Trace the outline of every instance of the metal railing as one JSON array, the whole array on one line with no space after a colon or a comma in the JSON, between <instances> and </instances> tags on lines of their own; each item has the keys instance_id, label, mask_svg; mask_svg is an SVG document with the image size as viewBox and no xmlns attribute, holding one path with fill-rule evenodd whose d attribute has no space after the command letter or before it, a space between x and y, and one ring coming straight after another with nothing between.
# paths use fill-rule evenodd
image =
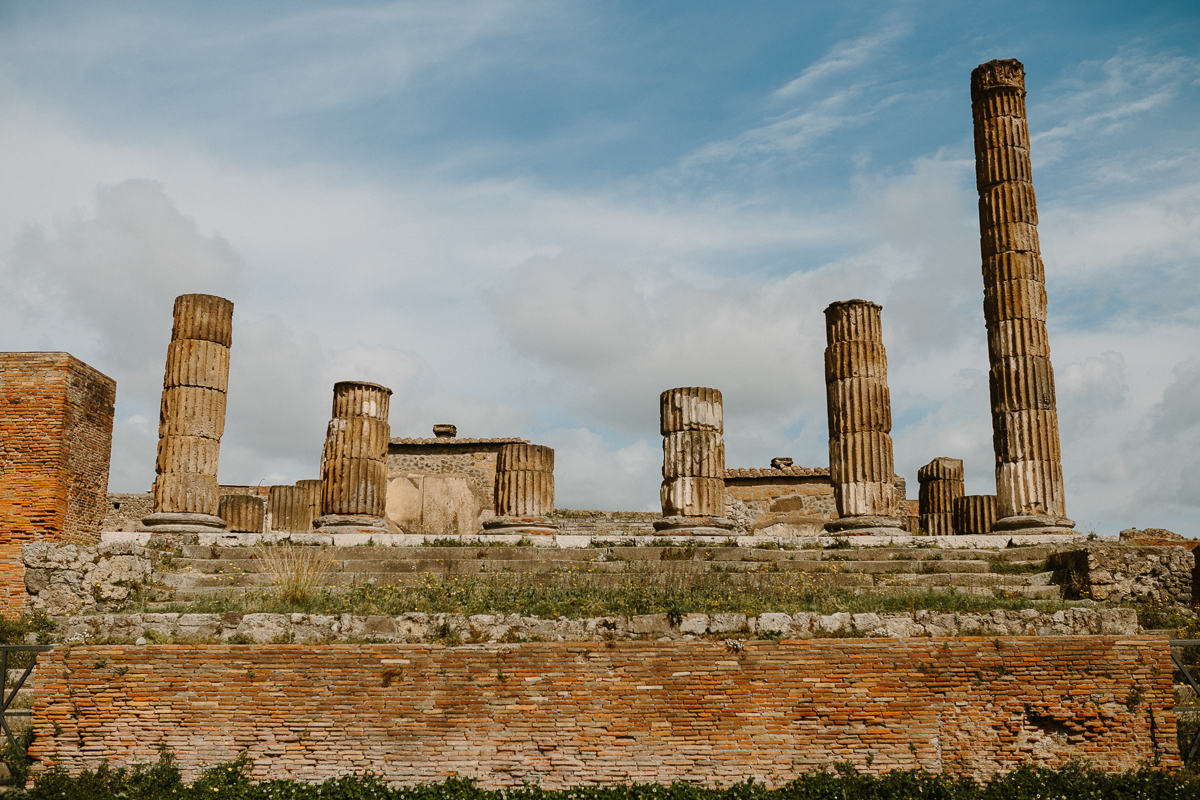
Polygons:
<instances>
[{"instance_id":1,"label":"metal railing","mask_svg":"<svg viewBox=\"0 0 1200 800\"><path fill-rule=\"evenodd\" d=\"M4 675L4 684L0 709L0 725L10 745L15 751L18 747L8 722L10 717L32 717L32 710L10 710L19 692L36 666L38 653L45 652L53 648L49 645L0 645L0 675ZM22 674L10 691L8 685L9 653L30 653L31 657Z\"/></svg>"},{"instance_id":2,"label":"metal railing","mask_svg":"<svg viewBox=\"0 0 1200 800\"><path fill-rule=\"evenodd\" d=\"M1200 646L1200 639L1169 639L1171 657L1177 670L1181 672L1186 682L1190 685L1198 699L1200 699L1200 686L1191 672L1176 653L1176 648L1192 646ZM1191 764L1200 748L1200 730L1194 737L1187 754L1183 761L1183 765L1185 769Z\"/></svg>"}]
</instances>

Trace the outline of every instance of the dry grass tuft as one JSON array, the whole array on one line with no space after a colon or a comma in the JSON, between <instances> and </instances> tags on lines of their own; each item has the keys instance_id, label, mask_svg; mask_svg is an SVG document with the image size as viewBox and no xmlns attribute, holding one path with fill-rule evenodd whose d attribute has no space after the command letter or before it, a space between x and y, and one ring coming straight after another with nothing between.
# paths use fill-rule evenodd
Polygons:
<instances>
[{"instance_id":1,"label":"dry grass tuft","mask_svg":"<svg viewBox=\"0 0 1200 800\"><path fill-rule=\"evenodd\" d=\"M255 549L260 572L269 575L281 601L286 603L303 604L310 600L316 588L322 585L326 577L334 571L335 560L322 546L289 545L261 546Z\"/></svg>"}]
</instances>

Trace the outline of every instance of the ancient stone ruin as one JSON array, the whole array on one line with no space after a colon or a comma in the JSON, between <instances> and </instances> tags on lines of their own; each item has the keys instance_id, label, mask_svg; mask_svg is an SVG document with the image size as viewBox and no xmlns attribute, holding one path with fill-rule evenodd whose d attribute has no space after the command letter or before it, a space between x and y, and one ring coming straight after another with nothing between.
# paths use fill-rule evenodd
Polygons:
<instances>
[{"instance_id":1,"label":"ancient stone ruin","mask_svg":"<svg viewBox=\"0 0 1200 800\"><path fill-rule=\"evenodd\" d=\"M496 516L483 521L484 530L499 532L518 532L552 534L560 527L547 516L554 508L554 451L550 447L521 443L503 445L498 453L495 492Z\"/></svg>"},{"instance_id":2,"label":"ancient stone ruin","mask_svg":"<svg viewBox=\"0 0 1200 800\"><path fill-rule=\"evenodd\" d=\"M390 434L388 419L391 390L375 383L344 381L334 385L333 416L328 426L321 466L321 516L314 520L314 528L331 530L369 528L388 530L385 516L387 485L386 455Z\"/></svg>"},{"instance_id":3,"label":"ancient stone ruin","mask_svg":"<svg viewBox=\"0 0 1200 800\"><path fill-rule=\"evenodd\" d=\"M142 523L156 533L190 536L227 527L219 512L218 465L220 441L224 429L232 326L233 302L213 295L189 294L175 299L172 338L168 348L160 415L159 440L154 489L154 511Z\"/></svg>"},{"instance_id":4,"label":"ancient stone ruin","mask_svg":"<svg viewBox=\"0 0 1200 800\"><path fill-rule=\"evenodd\" d=\"M319 480L304 480L292 485L276 485L270 487L267 504L267 517L270 529L275 531L301 533L311 530L313 521L319 515L321 493Z\"/></svg>"},{"instance_id":5,"label":"ancient stone ruin","mask_svg":"<svg viewBox=\"0 0 1200 800\"><path fill-rule=\"evenodd\" d=\"M826 523L825 529L833 533L874 534L898 533L903 524L898 515L892 452L890 398L887 383L887 361L882 339L881 306L861 299L830 304L825 310L828 347L825 351L825 372L829 434L830 472L840 518Z\"/></svg>"},{"instance_id":6,"label":"ancient stone ruin","mask_svg":"<svg viewBox=\"0 0 1200 800\"><path fill-rule=\"evenodd\" d=\"M958 531L953 522L954 502L964 494L964 473L962 460L940 456L918 470L918 479L920 484L919 495L920 528L930 535L953 535Z\"/></svg>"},{"instance_id":7,"label":"ancient stone ruin","mask_svg":"<svg viewBox=\"0 0 1200 800\"><path fill-rule=\"evenodd\" d=\"M997 500L995 495L972 495L956 498L953 503L953 526L956 532L963 535L984 534L992 534L997 514Z\"/></svg>"},{"instance_id":8,"label":"ancient stone ruin","mask_svg":"<svg viewBox=\"0 0 1200 800\"><path fill-rule=\"evenodd\" d=\"M996 459L997 511L996 530L1064 532L1075 525L1066 515L1053 375L1046 325L1047 302L1037 229L1037 208L1031 176L1023 65L1017 60L995 60L976 67L971 77L985 313L989 353L993 438Z\"/></svg>"},{"instance_id":9,"label":"ancient stone ruin","mask_svg":"<svg viewBox=\"0 0 1200 800\"><path fill-rule=\"evenodd\" d=\"M725 516L725 457L723 435L723 404L720 390L700 387L683 387L664 391L660 396L660 430L663 437L663 479L660 489L663 520L655 524L656 530L695 534L720 532L732 529L733 525Z\"/></svg>"}]
</instances>

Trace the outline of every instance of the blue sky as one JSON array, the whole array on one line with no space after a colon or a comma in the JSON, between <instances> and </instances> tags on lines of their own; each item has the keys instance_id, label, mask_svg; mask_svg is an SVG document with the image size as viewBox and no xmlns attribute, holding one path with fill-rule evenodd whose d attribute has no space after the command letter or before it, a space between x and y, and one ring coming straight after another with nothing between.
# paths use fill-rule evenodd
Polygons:
<instances>
[{"instance_id":1,"label":"blue sky","mask_svg":"<svg viewBox=\"0 0 1200 800\"><path fill-rule=\"evenodd\" d=\"M215 292L236 301L229 415L220 463L223 483L273 483L315 476L333 381L361 377L393 387L393 435L426 435L434 422L454 422L465 436L519 435L556 448L560 507L655 508L660 458L656 394L676 385L714 385L725 393L729 466L765 465L773 455L826 465L822 308L858 296L884 304L897 465L915 497L917 467L939 455L965 458L969 493L994 492L968 91L971 68L994 57L1024 61L1070 513L1084 529L1160 526L1196 536L1200 498L1200 13L1192 3L544 3L88 3L12 2L0 5L0 171L0 348L67 350L119 380L111 490L142 491L152 483L156 414L173 296L189 291Z\"/></svg>"}]
</instances>

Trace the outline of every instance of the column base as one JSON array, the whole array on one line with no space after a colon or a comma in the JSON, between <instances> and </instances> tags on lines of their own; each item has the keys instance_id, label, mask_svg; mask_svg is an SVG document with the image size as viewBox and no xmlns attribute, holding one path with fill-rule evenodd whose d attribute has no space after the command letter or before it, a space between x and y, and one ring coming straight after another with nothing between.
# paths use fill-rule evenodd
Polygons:
<instances>
[{"instance_id":1,"label":"column base","mask_svg":"<svg viewBox=\"0 0 1200 800\"><path fill-rule=\"evenodd\" d=\"M156 512L142 519L140 530L152 532L151 540L170 539L173 544L195 544L201 534L212 534L222 531L226 528L226 521L215 515L187 512Z\"/></svg>"},{"instance_id":2,"label":"column base","mask_svg":"<svg viewBox=\"0 0 1200 800\"><path fill-rule=\"evenodd\" d=\"M1074 532L1074 521L1064 517L1057 517L1046 515L1016 515L997 519L992 525L993 533L1006 532L1029 534L1068 534Z\"/></svg>"},{"instance_id":3,"label":"column base","mask_svg":"<svg viewBox=\"0 0 1200 800\"><path fill-rule=\"evenodd\" d=\"M727 518L719 517L703 517L667 516L654 522L653 527L658 532L676 535L728 535L736 529L736 523Z\"/></svg>"},{"instance_id":4,"label":"column base","mask_svg":"<svg viewBox=\"0 0 1200 800\"><path fill-rule=\"evenodd\" d=\"M853 516L836 519L825 523L824 527L827 532L836 535L849 536L894 535L906 533L903 520L894 517L874 516Z\"/></svg>"},{"instance_id":5,"label":"column base","mask_svg":"<svg viewBox=\"0 0 1200 800\"><path fill-rule=\"evenodd\" d=\"M486 532L498 534L519 533L528 533L546 535L552 535L557 534L561 526L557 523L544 516L497 516L483 520L482 526Z\"/></svg>"},{"instance_id":6,"label":"column base","mask_svg":"<svg viewBox=\"0 0 1200 800\"><path fill-rule=\"evenodd\" d=\"M364 529L379 530L386 532L391 531L385 518L368 515L344 515L330 514L318 517L313 520L313 533L324 534L349 533L364 531Z\"/></svg>"}]
</instances>

